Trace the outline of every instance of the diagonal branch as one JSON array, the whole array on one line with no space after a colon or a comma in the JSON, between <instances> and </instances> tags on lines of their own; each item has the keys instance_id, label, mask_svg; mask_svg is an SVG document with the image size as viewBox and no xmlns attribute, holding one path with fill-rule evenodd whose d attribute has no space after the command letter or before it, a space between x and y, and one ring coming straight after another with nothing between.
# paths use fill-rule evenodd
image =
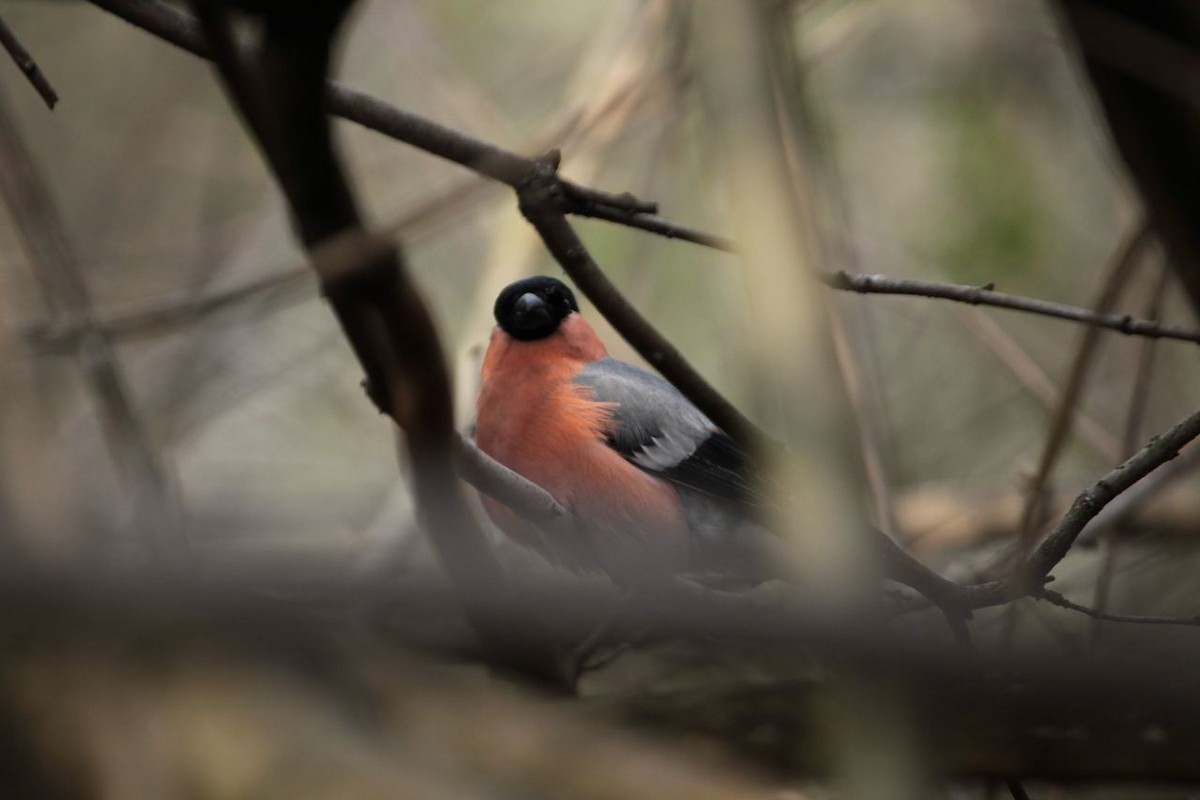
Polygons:
<instances>
[{"instance_id":1,"label":"diagonal branch","mask_svg":"<svg viewBox=\"0 0 1200 800\"><path fill-rule=\"evenodd\" d=\"M556 174L559 158L558 151L553 151L537 161L537 167L517 189L521 212L536 230L549 252L600 312L641 356L675 386L719 427L752 452L763 453L778 446L759 428L730 403L690 365L679 350L636 310L604 274L567 220L562 191Z\"/></svg>"},{"instance_id":2,"label":"diagonal branch","mask_svg":"<svg viewBox=\"0 0 1200 800\"><path fill-rule=\"evenodd\" d=\"M161 569L186 568L187 543L182 530L180 510L171 475L154 444L151 435L136 406L110 336L97 324L88 287L58 211L0 98L0 191L29 254L30 265L52 315L70 320L80 331L73 341L74 351L103 422L103 435L112 458L132 494L135 523Z\"/></svg>"},{"instance_id":3,"label":"diagonal branch","mask_svg":"<svg viewBox=\"0 0 1200 800\"><path fill-rule=\"evenodd\" d=\"M59 100L59 96L36 62L20 42L4 20L0 17L0 45L5 49L33 87L49 108L53 109Z\"/></svg>"},{"instance_id":4,"label":"diagonal branch","mask_svg":"<svg viewBox=\"0 0 1200 800\"><path fill-rule=\"evenodd\" d=\"M515 637L494 627L497 609L506 606L507 583L480 526L466 504L455 472L455 436L449 379L434 321L411 279L402 251L396 243L366 232L332 142L323 90L333 37L352 0L326 0L293 8L285 5L243 3L241 7L259 15L263 26L260 39L243 47L234 43L229 5L219 0L195 0L195 6L232 99L247 121L290 205L294 222L341 327L367 373L374 397L406 434L418 515L478 634L501 662L560 685L569 678L536 634Z\"/></svg>"},{"instance_id":5,"label":"diagonal branch","mask_svg":"<svg viewBox=\"0 0 1200 800\"><path fill-rule=\"evenodd\" d=\"M328 112L467 168L479 174L515 188L519 187L535 166L535 161L485 141L398 108L363 92L331 80L324 85ZM208 59L213 58L211 48L197 20L159 0L89 0L95 5L195 55ZM581 209L580 213L598 216L605 214L623 219L654 215L656 206L627 194L613 194L585 187L560 179L568 198ZM680 239L690 230L679 225ZM646 224L665 224L660 219Z\"/></svg>"},{"instance_id":6,"label":"diagonal branch","mask_svg":"<svg viewBox=\"0 0 1200 800\"><path fill-rule=\"evenodd\" d=\"M1178 423L1168 431L1154 438L1138 453L1108 473L1079 495L1064 516L1032 553L1025 567L1023 577L1029 587L1040 587L1050 572L1065 556L1086 524L1100 512L1112 500L1163 464L1177 457L1182 448L1200 435L1200 412L1196 412Z\"/></svg>"},{"instance_id":7,"label":"diagonal branch","mask_svg":"<svg viewBox=\"0 0 1200 800\"><path fill-rule=\"evenodd\" d=\"M1082 333L1065 387L1059 397L1035 473L1030 483L1017 533L1027 545L1044 513L1046 489L1057 462L1075 422L1076 408L1081 401L1094 358L1100 346L1102 327L1089 326ZM1101 286L1093 308L1098 315L1108 313L1117 303L1151 237L1149 225L1142 220L1123 239Z\"/></svg>"}]
</instances>

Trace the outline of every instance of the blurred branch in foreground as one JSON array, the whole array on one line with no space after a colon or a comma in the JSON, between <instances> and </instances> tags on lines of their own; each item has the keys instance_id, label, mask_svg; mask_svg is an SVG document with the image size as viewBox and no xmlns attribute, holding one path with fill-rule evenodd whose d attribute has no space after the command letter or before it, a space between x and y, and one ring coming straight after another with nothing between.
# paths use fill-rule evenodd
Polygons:
<instances>
[{"instance_id":1,"label":"blurred branch in foreground","mask_svg":"<svg viewBox=\"0 0 1200 800\"><path fill-rule=\"evenodd\" d=\"M447 573L461 590L468 616L483 641L496 649L498 662L511 664L569 686L572 678L560 676L553 655L535 643L521 644L501 635L490 621L496 607L504 607L509 591L483 531L462 494L455 467L452 395L438 334L429 311L411 279L399 244L366 233L331 139L323 89L334 37L353 0L329 0L302 11L242 4L239 9L259 17L263 27L258 42L238 44L234 37L234 3L199 0L194 4L214 55L214 61L236 108L246 120L289 202L298 234L309 252L327 298L365 371L375 400L404 431L419 516ZM487 601L480 602L466 588L481 590Z\"/></svg>"},{"instance_id":2,"label":"blurred branch in foreground","mask_svg":"<svg viewBox=\"0 0 1200 800\"><path fill-rule=\"evenodd\" d=\"M1136 183L1147 208L1149 219L1163 242L1171 267L1188 293L1194 311L1200 314L1200 183L1194 179L1200 172L1200 23L1192 0L1157 0L1154 4L1124 0L1057 0L1069 29L1074 35L1118 149Z\"/></svg>"},{"instance_id":3,"label":"blurred branch in foreground","mask_svg":"<svg viewBox=\"0 0 1200 800\"><path fill-rule=\"evenodd\" d=\"M147 427L136 408L109 336L99 328L86 282L57 211L0 96L0 190L26 247L29 262L54 326L65 321L80 332L71 342L103 422L104 434L111 456L129 491L134 511L134 526L162 570L186 569L188 547L172 476L157 451Z\"/></svg>"},{"instance_id":4,"label":"blurred branch in foreground","mask_svg":"<svg viewBox=\"0 0 1200 800\"><path fill-rule=\"evenodd\" d=\"M43 73L37 63L22 45L5 21L0 17L0 44L7 52L49 108L53 109L59 99L58 94Z\"/></svg>"}]
</instances>

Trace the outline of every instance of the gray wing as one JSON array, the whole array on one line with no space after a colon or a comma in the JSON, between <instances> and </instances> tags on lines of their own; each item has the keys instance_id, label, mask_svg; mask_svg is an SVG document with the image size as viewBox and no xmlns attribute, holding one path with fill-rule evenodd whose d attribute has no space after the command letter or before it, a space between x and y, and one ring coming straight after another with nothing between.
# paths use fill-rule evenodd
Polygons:
<instances>
[{"instance_id":1,"label":"gray wing","mask_svg":"<svg viewBox=\"0 0 1200 800\"><path fill-rule=\"evenodd\" d=\"M613 404L615 428L608 437L608 444L625 458L645 471L706 494L744 504L756 496L750 480L751 465L745 452L667 381L635 366L607 357L590 363L577 374L574 381L591 389L595 400Z\"/></svg>"}]
</instances>

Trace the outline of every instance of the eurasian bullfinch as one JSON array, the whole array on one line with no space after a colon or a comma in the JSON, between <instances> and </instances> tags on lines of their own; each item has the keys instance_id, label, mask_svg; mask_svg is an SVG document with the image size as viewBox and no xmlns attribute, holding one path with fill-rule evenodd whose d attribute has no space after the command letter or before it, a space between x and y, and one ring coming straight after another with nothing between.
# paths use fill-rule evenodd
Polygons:
<instances>
[{"instance_id":1,"label":"eurasian bullfinch","mask_svg":"<svg viewBox=\"0 0 1200 800\"><path fill-rule=\"evenodd\" d=\"M482 498L490 518L512 539L536 550L555 564L581 572L603 571L620 583L639 583L673 574L712 570L711 553L722 553L756 498L747 454L668 382L633 365L612 359L594 330L581 315L573 292L559 280L539 275L512 283L500 293L493 308L496 322L482 368L482 384L477 406L475 440L482 451L545 489L572 514L577 527L573 535L552 536L492 499Z\"/></svg>"}]
</instances>

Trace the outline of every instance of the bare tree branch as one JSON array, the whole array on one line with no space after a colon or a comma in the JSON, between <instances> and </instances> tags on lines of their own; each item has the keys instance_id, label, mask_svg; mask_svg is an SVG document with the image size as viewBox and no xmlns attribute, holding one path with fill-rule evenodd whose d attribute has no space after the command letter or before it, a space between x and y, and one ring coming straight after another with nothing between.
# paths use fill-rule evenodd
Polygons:
<instances>
[{"instance_id":1,"label":"bare tree branch","mask_svg":"<svg viewBox=\"0 0 1200 800\"><path fill-rule=\"evenodd\" d=\"M4 48L49 108L53 109L59 99L58 94L45 76L36 62L20 42L4 20L0 17L0 43Z\"/></svg>"},{"instance_id":2,"label":"bare tree branch","mask_svg":"<svg viewBox=\"0 0 1200 800\"><path fill-rule=\"evenodd\" d=\"M328 110L518 189L526 213L553 253L580 288L631 345L732 436L758 452L764 449L769 438L729 403L683 359L682 354L624 299L598 268L564 218L574 199L579 198L591 211L606 207L624 215L655 208L629 195L613 195L569 184L556 174L557 161L527 159L483 141L396 108L335 82L327 83ZM95 4L196 54L211 58L203 31L184 14L154 0L95 0Z\"/></svg>"},{"instance_id":3,"label":"bare tree branch","mask_svg":"<svg viewBox=\"0 0 1200 800\"><path fill-rule=\"evenodd\" d=\"M1166 432L1153 438L1142 450L1107 474L1079 495L1062 519L1036 548L1024 568L1028 591L1036 589L1068 552L1085 525L1116 497L1161 465L1177 457L1181 448L1200 435L1200 412L1196 412L1178 423Z\"/></svg>"},{"instance_id":4,"label":"bare tree branch","mask_svg":"<svg viewBox=\"0 0 1200 800\"><path fill-rule=\"evenodd\" d=\"M468 616L483 641L497 652L500 661L561 685L565 679L553 654L536 643L500 634L491 623L497 608L506 604L506 582L482 531L462 497L454 464L455 435L449 379L434 321L411 280L402 252L395 243L365 232L350 187L333 148L323 90L334 34L353 0L329 0L297 7L242 3L242 8L262 18L261 40L243 46L234 44L229 6L219 0L196 0L195 6L221 74L237 106L247 120L289 202L298 233L310 255L333 310L367 374L376 401L405 432L419 517L445 570L458 588Z\"/></svg>"},{"instance_id":5,"label":"bare tree branch","mask_svg":"<svg viewBox=\"0 0 1200 800\"><path fill-rule=\"evenodd\" d=\"M1155 321L1136 319L1130 315L1104 314L1074 306L994 291L994 284L979 286L969 286L918 280L892 278L880 275L854 274L840 272L825 276L825 281L836 289L868 294L898 294L950 300L975 305L986 305L1090 324L1125 334L1200 343L1200 329L1161 324Z\"/></svg>"},{"instance_id":6,"label":"bare tree branch","mask_svg":"<svg viewBox=\"0 0 1200 800\"><path fill-rule=\"evenodd\" d=\"M527 520L551 528L570 522L570 514L551 495L542 488L483 453L472 441L460 435L455 438L455 455L460 475L475 488L507 506Z\"/></svg>"},{"instance_id":7,"label":"bare tree branch","mask_svg":"<svg viewBox=\"0 0 1200 800\"><path fill-rule=\"evenodd\" d=\"M1060 393L1046 372L1020 343L989 316L975 313L968 308L960 306L954 308L955 316L971 335L1007 369L1022 386L1048 410L1052 412L1058 406ZM1107 461L1114 462L1121 460L1123 456L1117 438L1081 408L1075 422L1081 436ZM1013 528L1020 526L1018 521Z\"/></svg>"},{"instance_id":8,"label":"bare tree branch","mask_svg":"<svg viewBox=\"0 0 1200 800\"><path fill-rule=\"evenodd\" d=\"M537 162L396 107L331 80L327 88L329 112L458 164L517 189L538 176ZM953 300L974 305L986 305L1097 325L1120 333L1200 343L1200 330L1135 319L1129 315L1099 314L1083 308L994 291L993 284L978 287L841 272L824 275L823 280L833 288L867 294L901 294ZM724 250L736 250L735 242L654 216L655 205L626 194L612 194L576 185L558 176L552 176L560 188L558 204L563 212L591 216L666 236ZM202 57L209 58L204 38L194 19L159 0L90 0L93 4L173 44Z\"/></svg>"},{"instance_id":9,"label":"bare tree branch","mask_svg":"<svg viewBox=\"0 0 1200 800\"><path fill-rule=\"evenodd\" d=\"M1059 592L1044 588L1033 596L1059 607L1084 614L1095 620L1131 624L1189 626L1200 626L1200 615L1189 617L1175 617L1171 616L1118 614L1082 605L1069 600Z\"/></svg>"},{"instance_id":10,"label":"bare tree branch","mask_svg":"<svg viewBox=\"0 0 1200 800\"><path fill-rule=\"evenodd\" d=\"M1123 458L1132 455L1140 438L1151 387L1158 340L1146 339L1139 343L1137 362L1121 443ZM1101 542L1102 553L1100 569L1093 595L1093 604L1101 613L1107 610L1110 589L1114 576L1117 552L1116 529L1111 529ZM1159 266L1157 279L1146 307L1146 316L1151 319L1158 318L1164 300L1170 268L1165 262Z\"/></svg>"},{"instance_id":11,"label":"bare tree branch","mask_svg":"<svg viewBox=\"0 0 1200 800\"><path fill-rule=\"evenodd\" d=\"M1065 387L1061 393L1050 424L1034 476L1030 482L1018 532L1027 545L1044 515L1046 486L1074 424L1076 408L1082 398L1088 375L1100 342L1100 334L1103 329L1097 326L1089 326L1082 333ZM1139 221L1131 232L1123 237L1098 293L1094 306L1095 314L1102 315L1108 313L1117 303L1151 237L1149 226L1145 221ZM1127 458L1129 454L1123 453L1122 457Z\"/></svg>"},{"instance_id":12,"label":"bare tree branch","mask_svg":"<svg viewBox=\"0 0 1200 800\"><path fill-rule=\"evenodd\" d=\"M680 351L635 309L603 273L566 219L562 199L563 193L556 176L559 154L554 150L538 161L538 167L518 189L521 212L537 231L550 253L600 312L641 356L681 391L717 425L753 452L761 453L776 446L766 434L731 404L688 363Z\"/></svg>"},{"instance_id":13,"label":"bare tree branch","mask_svg":"<svg viewBox=\"0 0 1200 800\"><path fill-rule=\"evenodd\" d=\"M187 546L173 482L136 407L109 336L98 327L88 287L56 207L10 117L0 99L0 189L28 251L31 267L52 315L60 315L79 327L75 352L103 421L105 438L114 461L129 487L134 505L135 524L162 569L186 569Z\"/></svg>"}]
</instances>

